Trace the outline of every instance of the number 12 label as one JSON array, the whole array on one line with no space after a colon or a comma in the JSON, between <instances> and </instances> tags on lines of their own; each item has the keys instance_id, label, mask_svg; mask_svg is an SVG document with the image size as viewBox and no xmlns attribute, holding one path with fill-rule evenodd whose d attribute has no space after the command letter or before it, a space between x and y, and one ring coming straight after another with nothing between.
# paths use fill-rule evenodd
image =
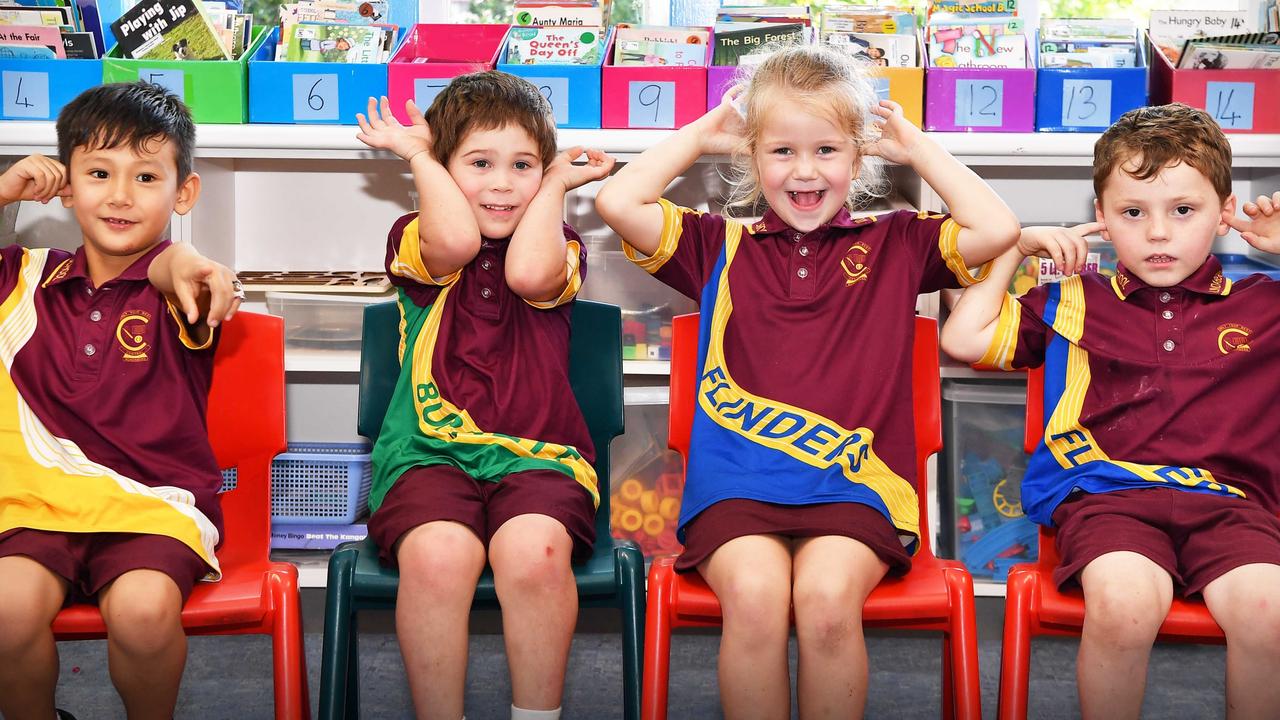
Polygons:
<instances>
[{"instance_id":1,"label":"number 12 label","mask_svg":"<svg viewBox=\"0 0 1280 720\"><path fill-rule=\"evenodd\" d=\"M1211 81L1206 83L1205 110L1225 129L1253 129L1254 121L1254 106L1255 88L1253 82L1227 82Z\"/></svg>"},{"instance_id":2,"label":"number 12 label","mask_svg":"<svg viewBox=\"0 0 1280 720\"><path fill-rule=\"evenodd\" d=\"M955 125L960 126L987 127L1000 127L1003 123L1003 80L999 79L986 80L958 79L955 85Z\"/></svg>"},{"instance_id":3,"label":"number 12 label","mask_svg":"<svg viewBox=\"0 0 1280 720\"><path fill-rule=\"evenodd\" d=\"M0 89L3 93L3 116L11 118L49 119L50 115L49 87L48 72L10 71L5 70L0 76Z\"/></svg>"},{"instance_id":4,"label":"number 12 label","mask_svg":"<svg viewBox=\"0 0 1280 720\"><path fill-rule=\"evenodd\" d=\"M1062 102L1062 127L1107 127L1111 121L1111 106L1112 84L1110 80L1102 79L1069 79L1063 81Z\"/></svg>"}]
</instances>

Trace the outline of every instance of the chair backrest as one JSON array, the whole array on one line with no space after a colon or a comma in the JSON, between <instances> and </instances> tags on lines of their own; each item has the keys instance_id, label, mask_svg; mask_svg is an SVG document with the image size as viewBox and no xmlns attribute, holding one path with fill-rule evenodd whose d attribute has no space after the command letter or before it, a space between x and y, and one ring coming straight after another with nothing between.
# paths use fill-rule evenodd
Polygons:
<instances>
[{"instance_id":1,"label":"chair backrest","mask_svg":"<svg viewBox=\"0 0 1280 720\"><path fill-rule=\"evenodd\" d=\"M595 468L599 480L600 503L595 519L598 542L610 537L609 478L611 441L623 431L621 312L617 306L577 299L572 310L569 368L571 386L588 428L596 451ZM380 432L401 368L397 354L399 340L399 311L394 301L365 306L360 371L358 430L361 435L375 442Z\"/></svg>"},{"instance_id":2,"label":"chair backrest","mask_svg":"<svg viewBox=\"0 0 1280 720\"><path fill-rule=\"evenodd\" d=\"M223 325L216 354L206 416L210 441L220 469L237 468L236 488L220 495L224 521L224 542L217 555L225 563L241 563L268 560L270 538L270 470L272 459L286 449L284 346L284 327L282 318L240 311L232 321Z\"/></svg>"},{"instance_id":3,"label":"chair backrest","mask_svg":"<svg viewBox=\"0 0 1280 720\"><path fill-rule=\"evenodd\" d=\"M927 467L928 458L942 448L939 351L937 321L931 318L916 316L914 320L914 334L912 356L913 419L917 466L917 492L919 500L920 553L931 553L928 516ZM698 372L697 364L699 313L677 316L673 322L673 335L671 358L668 446L687 460L695 403Z\"/></svg>"},{"instance_id":4,"label":"chair backrest","mask_svg":"<svg viewBox=\"0 0 1280 720\"><path fill-rule=\"evenodd\" d=\"M1024 437L1024 451L1028 454L1034 453L1044 436L1045 425L1044 408L1044 366L1028 369ZM1040 525L1038 535L1038 562L1042 567L1055 568L1059 563L1053 531Z\"/></svg>"}]
</instances>

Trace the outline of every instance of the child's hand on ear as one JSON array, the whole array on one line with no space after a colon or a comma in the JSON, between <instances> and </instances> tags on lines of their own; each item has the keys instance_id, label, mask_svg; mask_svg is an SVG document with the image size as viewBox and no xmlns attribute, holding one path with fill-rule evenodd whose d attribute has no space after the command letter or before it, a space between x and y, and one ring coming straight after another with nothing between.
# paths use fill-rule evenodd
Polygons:
<instances>
[{"instance_id":1,"label":"child's hand on ear","mask_svg":"<svg viewBox=\"0 0 1280 720\"><path fill-rule=\"evenodd\" d=\"M31 200L47 203L56 197L67 197L71 195L66 167L56 160L39 154L33 154L17 162L0 176L0 205L25 200Z\"/></svg>"},{"instance_id":2,"label":"child's hand on ear","mask_svg":"<svg viewBox=\"0 0 1280 720\"><path fill-rule=\"evenodd\" d=\"M873 123L880 129L880 136L865 144L860 150L864 154L877 156L896 164L909 166L915 146L924 135L922 131L905 118L902 108L898 103L890 100L881 100L877 106L872 109L872 113L878 117Z\"/></svg>"},{"instance_id":3,"label":"child's hand on ear","mask_svg":"<svg viewBox=\"0 0 1280 720\"><path fill-rule=\"evenodd\" d=\"M1262 195L1253 202L1246 202L1243 207L1244 214L1250 219L1244 220L1234 217L1227 219L1227 224L1238 231L1250 245L1265 252L1280 253L1280 191L1270 196Z\"/></svg>"},{"instance_id":4,"label":"child's hand on ear","mask_svg":"<svg viewBox=\"0 0 1280 720\"><path fill-rule=\"evenodd\" d=\"M410 161L418 153L430 151L432 144L432 132L424 116L411 99L406 101L406 112L411 122L409 126L402 125L392 112L388 98L383 96L380 103L371 96L368 100L368 117L361 113L357 113L357 119L360 130L356 137L370 147L389 150L406 161Z\"/></svg>"},{"instance_id":5,"label":"child's hand on ear","mask_svg":"<svg viewBox=\"0 0 1280 720\"><path fill-rule=\"evenodd\" d=\"M572 190L587 183L605 178L610 174L616 162L615 158L598 149L586 149L587 161L583 166L573 164L585 151L581 146L575 146L557 155L544 173L543 182L562 182L566 192Z\"/></svg>"},{"instance_id":6,"label":"child's hand on ear","mask_svg":"<svg viewBox=\"0 0 1280 720\"><path fill-rule=\"evenodd\" d=\"M744 111L739 104L742 94L745 90L745 85L735 85L725 92L720 104L713 110L703 116L697 122L703 125L699 133L701 153L705 155L728 155L733 153L741 144L745 136L746 128Z\"/></svg>"},{"instance_id":7,"label":"child's hand on ear","mask_svg":"<svg viewBox=\"0 0 1280 720\"><path fill-rule=\"evenodd\" d=\"M1069 275L1083 271L1087 259L1088 247L1086 236L1106 230L1104 224L1099 222L1090 222L1070 227L1060 227L1052 226L1023 228L1017 244L1018 250L1025 256L1032 256L1052 259L1062 273Z\"/></svg>"}]
</instances>

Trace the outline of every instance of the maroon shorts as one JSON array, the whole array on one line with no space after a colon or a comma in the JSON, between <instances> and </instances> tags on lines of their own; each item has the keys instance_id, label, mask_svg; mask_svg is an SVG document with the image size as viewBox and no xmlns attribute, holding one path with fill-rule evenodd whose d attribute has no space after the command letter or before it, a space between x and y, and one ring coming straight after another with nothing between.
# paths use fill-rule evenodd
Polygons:
<instances>
[{"instance_id":1,"label":"maroon shorts","mask_svg":"<svg viewBox=\"0 0 1280 720\"><path fill-rule=\"evenodd\" d=\"M573 562L585 561L591 555L595 537L595 507L589 492L571 477L555 470L534 470L514 473L495 483L478 481L453 465L414 466L398 478L368 522L369 535L377 545L384 563L395 567L394 547L407 531L429 522L445 520L458 522L472 529L487 547L494 534L505 522L518 515L535 513L553 517L565 527L573 542Z\"/></svg>"},{"instance_id":2,"label":"maroon shorts","mask_svg":"<svg viewBox=\"0 0 1280 720\"><path fill-rule=\"evenodd\" d=\"M20 528L0 534L0 557L20 555L29 557L67 581L70 587L65 604L80 603L97 604L97 595L102 588L126 572L141 569L157 570L170 577L177 586L185 603L195 584L211 570L199 555L181 542L167 536L130 533L69 533Z\"/></svg>"},{"instance_id":3,"label":"maroon shorts","mask_svg":"<svg viewBox=\"0 0 1280 720\"><path fill-rule=\"evenodd\" d=\"M828 536L846 536L867 545L890 569L893 574L905 573L910 568L911 560L894 527L878 510L861 503L843 502L802 505L784 505L744 499L730 499L717 502L699 513L685 528L685 546L675 565L677 572L692 572L717 549L730 540L743 536L771 534L792 538Z\"/></svg>"},{"instance_id":4,"label":"maroon shorts","mask_svg":"<svg viewBox=\"0 0 1280 720\"><path fill-rule=\"evenodd\" d=\"M1061 560L1053 579L1060 588L1078 580L1078 575L1088 563L1108 552L1133 551L1151 560L1170 574L1177 589L1185 596L1201 592L1206 585L1236 567L1254 563L1280 564L1280 519L1255 503L1234 497L1156 487L1095 494L1078 493L1062 503L1051 516L1057 528L1056 544Z\"/></svg>"}]
</instances>

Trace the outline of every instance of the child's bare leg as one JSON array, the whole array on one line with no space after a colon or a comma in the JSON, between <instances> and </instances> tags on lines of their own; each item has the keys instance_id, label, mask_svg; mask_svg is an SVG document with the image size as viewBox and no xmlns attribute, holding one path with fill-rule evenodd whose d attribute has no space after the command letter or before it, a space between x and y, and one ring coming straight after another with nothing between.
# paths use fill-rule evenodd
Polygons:
<instances>
[{"instance_id":1,"label":"child's bare leg","mask_svg":"<svg viewBox=\"0 0 1280 720\"><path fill-rule=\"evenodd\" d=\"M58 677L58 655L51 625L65 598L68 586L65 580L29 557L16 555L0 558L0 715L9 720L47 720L54 716L55 689Z\"/></svg>"},{"instance_id":2,"label":"child's bare leg","mask_svg":"<svg viewBox=\"0 0 1280 720\"><path fill-rule=\"evenodd\" d=\"M139 569L126 572L105 586L99 593L99 605L108 631L108 659L111 678L123 701L130 720L169 719L173 717L187 654L187 640L181 624L182 595L179 586L167 575L156 570Z\"/></svg>"},{"instance_id":3,"label":"child's bare leg","mask_svg":"<svg viewBox=\"0 0 1280 720\"><path fill-rule=\"evenodd\" d=\"M1107 553L1091 561L1080 574L1086 609L1077 668L1078 689L1082 715L1085 720L1100 718L1139 718L1146 684L1148 663L1152 645L1171 604L1173 594L1172 579L1163 568L1138 553L1121 551Z\"/></svg>"},{"instance_id":4,"label":"child's bare leg","mask_svg":"<svg viewBox=\"0 0 1280 720\"><path fill-rule=\"evenodd\" d=\"M512 685L513 705L530 710L552 710L560 707L569 652L578 612L578 596L571 563L572 539L560 521L543 514L522 514L505 521L491 538L489 549L498 597L502 607L504 637Z\"/></svg>"},{"instance_id":5,"label":"child's bare leg","mask_svg":"<svg viewBox=\"0 0 1280 720\"><path fill-rule=\"evenodd\" d=\"M868 680L867 657L862 625L862 609L867 597L889 569L866 544L844 536L824 536L795 540L793 598L799 654L798 679L798 700L801 719L862 717L865 704Z\"/></svg>"},{"instance_id":6,"label":"child's bare leg","mask_svg":"<svg viewBox=\"0 0 1280 720\"><path fill-rule=\"evenodd\" d=\"M724 622L719 657L720 694L724 715L728 720L786 718L790 712L790 680L787 657L792 567L789 543L775 535L756 535L736 538L720 546L699 567L699 571L717 596L722 608Z\"/></svg>"},{"instance_id":7,"label":"child's bare leg","mask_svg":"<svg viewBox=\"0 0 1280 720\"><path fill-rule=\"evenodd\" d=\"M1210 612L1223 630L1227 640L1226 687L1227 717L1233 720L1280 717L1280 684L1276 680L1280 673L1280 565L1258 563L1237 567L1207 584L1202 593Z\"/></svg>"},{"instance_id":8,"label":"child's bare leg","mask_svg":"<svg viewBox=\"0 0 1280 720\"><path fill-rule=\"evenodd\" d=\"M452 521L434 521L411 529L397 544L396 555L400 573L396 612L396 629L417 717L421 719L459 720L463 714L469 631L468 620L476 583L485 565L484 544L468 526Z\"/></svg>"}]
</instances>

